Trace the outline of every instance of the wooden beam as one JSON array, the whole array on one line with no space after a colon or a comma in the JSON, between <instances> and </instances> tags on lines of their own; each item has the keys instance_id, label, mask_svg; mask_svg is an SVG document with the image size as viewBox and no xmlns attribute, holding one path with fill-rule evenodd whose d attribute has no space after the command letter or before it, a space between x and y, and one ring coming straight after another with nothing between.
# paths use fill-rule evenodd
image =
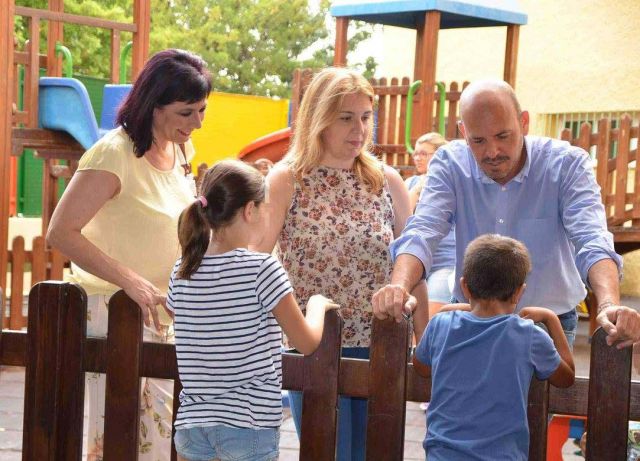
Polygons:
<instances>
[{"instance_id":1,"label":"wooden beam","mask_svg":"<svg viewBox=\"0 0 640 461\"><path fill-rule=\"evenodd\" d=\"M508 83L515 89L516 79L517 60L519 41L519 25L509 25L507 28L507 35L505 51L504 71L504 75L503 77L504 81Z\"/></svg>"},{"instance_id":2,"label":"wooden beam","mask_svg":"<svg viewBox=\"0 0 640 461\"><path fill-rule=\"evenodd\" d=\"M57 42L63 43L63 23L61 22L52 20L48 22L47 55L47 76L62 76L62 58L56 56L55 47ZM48 0L48 7L49 11L60 13L64 13L64 0Z\"/></svg>"},{"instance_id":3,"label":"wooden beam","mask_svg":"<svg viewBox=\"0 0 640 461\"><path fill-rule=\"evenodd\" d=\"M141 71L148 57L149 51L150 16L150 0L135 0L134 5L134 23L136 30L133 35L132 58L132 81L136 81L135 80Z\"/></svg>"},{"instance_id":4,"label":"wooden beam","mask_svg":"<svg viewBox=\"0 0 640 461\"><path fill-rule=\"evenodd\" d=\"M28 114L28 126L34 128L38 126L38 103L39 81L39 60L40 32L40 19L37 17L31 17L29 21L29 42L27 46L27 52L29 56L29 63L25 73L24 90L24 106Z\"/></svg>"},{"instance_id":5,"label":"wooden beam","mask_svg":"<svg viewBox=\"0 0 640 461\"><path fill-rule=\"evenodd\" d=\"M414 73L414 80L422 80L422 85L419 91L420 96L414 106L414 116L412 136L417 137L426 132L433 131L433 117L435 90L435 82L438 42L438 37L440 26L441 13L438 11L427 11L425 14L424 22L419 23L417 28Z\"/></svg>"},{"instance_id":6,"label":"wooden beam","mask_svg":"<svg viewBox=\"0 0 640 461\"><path fill-rule=\"evenodd\" d=\"M336 33L334 57L333 65L342 67L347 65L348 39L348 35L347 37L349 17L338 17L336 20Z\"/></svg>"},{"instance_id":7,"label":"wooden beam","mask_svg":"<svg viewBox=\"0 0 640 461\"><path fill-rule=\"evenodd\" d=\"M8 235L10 167L12 111L14 86L14 77L13 60L14 38L13 34L14 26L14 11L15 5L14 0L5 0L4 4L0 11L0 50L4 50L0 55L0 287L4 296L6 292L6 278L8 262ZM3 310L2 313L0 327L4 326L5 319ZM4 310L4 299L1 299L0 304Z\"/></svg>"},{"instance_id":8,"label":"wooden beam","mask_svg":"<svg viewBox=\"0 0 640 461\"><path fill-rule=\"evenodd\" d=\"M111 83L116 84L126 82L120 82L120 32L116 30L112 30L111 33Z\"/></svg>"},{"instance_id":9,"label":"wooden beam","mask_svg":"<svg viewBox=\"0 0 640 461\"><path fill-rule=\"evenodd\" d=\"M40 20L59 21L66 23L75 24L106 29L114 29L136 33L136 24L124 23L100 18L84 16L66 13L56 12L20 6L16 6L14 14L27 17L36 17Z\"/></svg>"}]
</instances>

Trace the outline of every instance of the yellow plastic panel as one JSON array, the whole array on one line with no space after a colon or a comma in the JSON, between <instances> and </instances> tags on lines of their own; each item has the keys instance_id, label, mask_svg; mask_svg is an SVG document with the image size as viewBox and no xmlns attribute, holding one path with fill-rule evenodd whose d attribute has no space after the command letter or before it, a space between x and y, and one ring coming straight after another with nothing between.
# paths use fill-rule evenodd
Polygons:
<instances>
[{"instance_id":1,"label":"yellow plastic panel","mask_svg":"<svg viewBox=\"0 0 640 461\"><path fill-rule=\"evenodd\" d=\"M193 142L196 150L196 154L192 162L194 169L201 163L206 163L210 166L217 161L226 158L235 158L240 150L246 145L257 138L286 127L288 122L289 99L277 100L265 97L212 92L209 98L205 117L202 128L193 132Z\"/></svg>"}]
</instances>

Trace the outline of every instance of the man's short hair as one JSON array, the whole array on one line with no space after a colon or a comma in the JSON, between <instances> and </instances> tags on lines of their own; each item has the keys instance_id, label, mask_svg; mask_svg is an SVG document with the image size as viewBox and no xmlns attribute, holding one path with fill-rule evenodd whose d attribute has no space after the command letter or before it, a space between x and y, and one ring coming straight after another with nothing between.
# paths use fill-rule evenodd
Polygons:
<instances>
[{"instance_id":1,"label":"man's short hair","mask_svg":"<svg viewBox=\"0 0 640 461\"><path fill-rule=\"evenodd\" d=\"M501 301L506 301L513 296L517 289L524 284L527 275L531 268L530 258L526 247L520 242L511 238L495 234L485 234L474 239L468 246L465 252L463 266L463 276L473 299L497 299Z\"/></svg>"}]
</instances>

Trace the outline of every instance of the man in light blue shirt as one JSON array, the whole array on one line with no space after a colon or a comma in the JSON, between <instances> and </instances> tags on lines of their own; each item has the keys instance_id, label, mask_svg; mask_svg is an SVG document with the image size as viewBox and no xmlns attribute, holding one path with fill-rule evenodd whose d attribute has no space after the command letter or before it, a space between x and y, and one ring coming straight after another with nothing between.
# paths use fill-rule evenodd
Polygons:
<instances>
[{"instance_id":1,"label":"man in light blue shirt","mask_svg":"<svg viewBox=\"0 0 640 461\"><path fill-rule=\"evenodd\" d=\"M607 331L610 344L620 339L619 348L640 340L640 313L619 304L619 275L621 271L621 257L614 252L612 235L607 231L606 219L598 187L586 152L565 142L551 139L528 136L529 114L521 110L513 89L503 81L481 81L467 86L460 99L461 121L458 125L466 141L454 141L439 149L429 168L427 181L414 216L410 219L401 236L391 244L391 252L395 262L391 283L376 293L372 301L375 315L380 318L393 317L397 319L415 304L408 293L431 267L433 254L439 241L455 223L457 260L456 278L460 277L464 251L470 241L482 234L497 233L523 241L532 256L533 269L527 280L527 288L518 306L543 306L552 309L560 318L569 341L575 334L575 307L585 296L585 284L589 285L598 300L598 322ZM464 297L457 281L453 296L462 301Z\"/></svg>"}]
</instances>

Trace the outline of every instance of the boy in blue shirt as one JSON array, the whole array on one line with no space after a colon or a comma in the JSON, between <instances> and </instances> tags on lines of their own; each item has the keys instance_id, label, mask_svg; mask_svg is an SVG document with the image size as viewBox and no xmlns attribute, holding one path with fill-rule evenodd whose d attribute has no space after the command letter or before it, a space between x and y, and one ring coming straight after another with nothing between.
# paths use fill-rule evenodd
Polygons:
<instances>
[{"instance_id":1,"label":"boy in blue shirt","mask_svg":"<svg viewBox=\"0 0 640 461\"><path fill-rule=\"evenodd\" d=\"M431 319L414 355L414 365L419 373L432 376L431 401L429 405L427 434L423 445L429 461L484 460L527 460L529 443L527 412L528 390L533 373L539 379L547 379L556 387L571 387L575 378L573 359L558 317L550 310L538 307L522 308L518 315L513 313L525 287L525 279L532 265L524 244L510 238L487 233L471 242L465 252L461 288L470 304L452 306ZM533 322L544 323L549 334L537 326Z\"/></svg>"}]
</instances>

